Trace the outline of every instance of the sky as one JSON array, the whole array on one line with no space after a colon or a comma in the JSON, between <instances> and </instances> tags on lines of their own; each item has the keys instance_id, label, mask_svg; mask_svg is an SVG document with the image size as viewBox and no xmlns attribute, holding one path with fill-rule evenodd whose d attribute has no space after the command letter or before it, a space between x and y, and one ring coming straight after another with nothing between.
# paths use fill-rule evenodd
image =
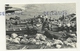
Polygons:
<instances>
[{"instance_id":1,"label":"sky","mask_svg":"<svg viewBox=\"0 0 80 51\"><path fill-rule=\"evenodd\" d=\"M10 4L10 6L17 8L25 9L25 6L24 8L25 4Z\"/></svg>"},{"instance_id":2,"label":"sky","mask_svg":"<svg viewBox=\"0 0 80 51\"><path fill-rule=\"evenodd\" d=\"M50 4L8 4L11 6L17 8L21 8L26 15L22 15L24 16L20 15L25 19L27 16L27 18L32 17L38 14L41 14L36 12L42 12L47 11L45 12L56 11L66 11L68 13L66 14L76 13L76 4L74 3L52 3ZM59 17L63 15L61 15L52 15L52 17Z\"/></svg>"},{"instance_id":3,"label":"sky","mask_svg":"<svg viewBox=\"0 0 80 51\"><path fill-rule=\"evenodd\" d=\"M10 4L10 6L23 9L26 9L30 10L29 7L32 7L32 9L41 10L39 11L43 10L41 11L48 10L68 10L68 12L75 13L76 11L76 4L74 3L55 3L51 4ZM27 8L25 8L25 7L26 7ZM34 8L33 9L33 7L34 7Z\"/></svg>"}]
</instances>

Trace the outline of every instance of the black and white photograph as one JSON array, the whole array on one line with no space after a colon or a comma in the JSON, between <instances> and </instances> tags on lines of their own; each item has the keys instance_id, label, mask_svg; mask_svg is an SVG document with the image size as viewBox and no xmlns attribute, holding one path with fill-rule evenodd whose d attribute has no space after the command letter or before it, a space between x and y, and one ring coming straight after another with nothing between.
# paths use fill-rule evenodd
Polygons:
<instances>
[{"instance_id":1,"label":"black and white photograph","mask_svg":"<svg viewBox=\"0 0 80 51\"><path fill-rule=\"evenodd\" d=\"M77 24L76 17L77 19L76 12L76 3L48 3L44 4L44 3L42 4L5 4L5 23L6 39L6 49L9 50L20 50L35 49L66 49L71 48L69 49L77 48Z\"/></svg>"}]
</instances>

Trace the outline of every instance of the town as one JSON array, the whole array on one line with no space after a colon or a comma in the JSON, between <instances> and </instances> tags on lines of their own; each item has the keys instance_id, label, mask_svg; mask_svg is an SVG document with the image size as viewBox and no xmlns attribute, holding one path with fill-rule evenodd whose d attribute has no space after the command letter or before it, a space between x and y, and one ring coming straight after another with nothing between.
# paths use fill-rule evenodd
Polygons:
<instances>
[{"instance_id":1,"label":"town","mask_svg":"<svg viewBox=\"0 0 80 51\"><path fill-rule=\"evenodd\" d=\"M75 13L71 13L73 14L64 15L64 14L60 17L56 18L58 19L48 16L50 15L42 14L38 14L37 16L35 15L31 18L21 19L21 17L16 15L14 16L9 17L9 19L6 19L6 39L7 49L10 49L8 50L13 49L47 49L62 48L76 48L77 38L77 34L76 15ZM12 9L10 9L6 11L6 14L10 12L10 14L14 13L14 15L16 10ZM18 48L15 48L16 45ZM10 6L6 7L9 8L9 7ZM12 8L11 6L10 8ZM19 48L18 46L19 44Z\"/></svg>"}]
</instances>

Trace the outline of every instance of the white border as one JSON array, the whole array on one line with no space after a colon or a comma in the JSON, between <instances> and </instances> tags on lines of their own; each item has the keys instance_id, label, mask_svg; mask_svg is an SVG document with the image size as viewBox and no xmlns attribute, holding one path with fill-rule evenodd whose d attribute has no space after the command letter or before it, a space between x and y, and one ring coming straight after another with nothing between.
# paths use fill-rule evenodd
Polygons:
<instances>
[{"instance_id":1,"label":"white border","mask_svg":"<svg viewBox=\"0 0 80 51\"><path fill-rule=\"evenodd\" d=\"M77 21L77 31L78 37L77 35L78 39L77 37L78 40L77 47L76 49L49 49L43 50L45 49L40 49L38 50L39 49L35 50L32 51L36 51L42 51L40 50L48 51L80 51L79 46L80 48L80 36L79 38L80 34L80 30L79 32L80 28L79 25L80 27L79 18L80 14L79 11L80 9L79 4L80 6L79 0L5 0L7 1L2 0L0 3L1 3L0 6L0 12L3 12L5 9L4 10L5 4L9 3L10 4L38 4L43 3L41 4L46 3L76 3L76 7ZM0 37L0 50L2 51L6 51L6 46L5 33L6 33L5 30L5 17L4 16L0 16L0 29L1 27L0 34L1 34ZM16 49L15 51L17 51ZM19 51L21 51L20 49ZM29 51L28 49L27 51ZM33 50L29 50L31 51ZM11 51L11 50L10 49L10 51ZM14 50L13 49L13 51L14 51Z\"/></svg>"}]
</instances>

